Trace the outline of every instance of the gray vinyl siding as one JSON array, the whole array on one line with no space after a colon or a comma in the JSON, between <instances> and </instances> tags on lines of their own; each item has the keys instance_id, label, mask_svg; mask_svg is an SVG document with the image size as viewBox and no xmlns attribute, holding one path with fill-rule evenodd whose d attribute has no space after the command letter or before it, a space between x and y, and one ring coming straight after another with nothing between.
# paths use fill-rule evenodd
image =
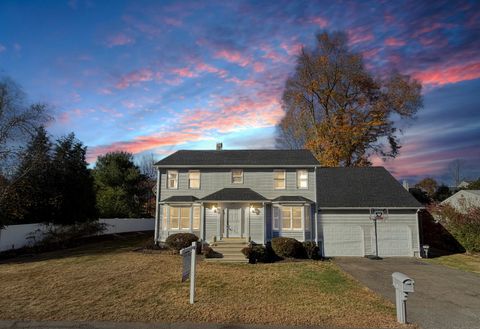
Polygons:
<instances>
[{"instance_id":1,"label":"gray vinyl siding","mask_svg":"<svg viewBox=\"0 0 480 329\"><path fill-rule=\"evenodd\" d=\"M265 212L264 208L260 208L258 214L251 212L249 214L249 219L250 237L252 242L259 244L264 244L265 242L265 238L264 240L265 235L264 212Z\"/></svg>"},{"instance_id":2,"label":"gray vinyl siding","mask_svg":"<svg viewBox=\"0 0 480 329\"><path fill-rule=\"evenodd\" d=\"M232 184L231 179L231 169L220 169L200 168L200 189L188 189L188 169L178 169L179 174L178 189L166 189L167 173L167 169L161 169L161 201L172 196L186 195L190 195L201 198L224 188L250 188L270 200L283 195L294 196L302 196L314 201L315 197L315 174L312 168L303 168L299 167L298 169L308 169L309 173L309 180L308 189L297 189L296 169L286 169L286 189L278 190L274 189L273 169L267 168L244 168L244 184ZM194 167L190 170L196 170ZM282 169L281 167L276 169Z\"/></svg>"},{"instance_id":3,"label":"gray vinyl siding","mask_svg":"<svg viewBox=\"0 0 480 329\"><path fill-rule=\"evenodd\" d=\"M343 228L348 227L353 231L358 232L358 246L362 247L358 250L358 254L349 254L353 250L342 250L342 245L338 246L339 249L334 251L334 254L328 254L324 256L356 256L371 255L375 254L374 235L374 224L370 217L369 210L345 210L339 209L337 210L321 211L318 215L318 237L321 245L332 242L331 240L340 240L345 237L339 236L332 236L324 237L323 231L336 225ZM419 256L419 235L417 218L415 210L390 210L387 220L377 222L377 228L379 232L388 230L391 235L387 239L394 240L399 237L395 236L395 232L391 232L392 228L405 232L409 235L411 243L408 249L398 250L398 254L389 254L384 256ZM339 229L338 234L344 234ZM326 242L325 239L332 239ZM379 248L380 253L383 251Z\"/></svg>"},{"instance_id":4,"label":"gray vinyl siding","mask_svg":"<svg viewBox=\"0 0 480 329\"><path fill-rule=\"evenodd\" d=\"M205 235L206 241L211 242L213 242L215 236L217 236L218 232L218 226L220 223L220 213L215 213L212 209L206 208L205 209Z\"/></svg>"}]
</instances>

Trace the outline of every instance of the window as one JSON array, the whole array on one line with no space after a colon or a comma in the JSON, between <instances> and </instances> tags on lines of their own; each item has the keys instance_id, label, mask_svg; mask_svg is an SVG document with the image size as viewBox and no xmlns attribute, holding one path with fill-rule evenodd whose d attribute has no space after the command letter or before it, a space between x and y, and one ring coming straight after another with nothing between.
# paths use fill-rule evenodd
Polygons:
<instances>
[{"instance_id":1,"label":"window","mask_svg":"<svg viewBox=\"0 0 480 329\"><path fill-rule=\"evenodd\" d=\"M183 207L181 208L180 209L180 229L190 229L190 212L191 208L189 207Z\"/></svg>"},{"instance_id":2,"label":"window","mask_svg":"<svg viewBox=\"0 0 480 329\"><path fill-rule=\"evenodd\" d=\"M285 230L301 230L302 228L302 207L282 207L282 229Z\"/></svg>"},{"instance_id":3,"label":"window","mask_svg":"<svg viewBox=\"0 0 480 329\"><path fill-rule=\"evenodd\" d=\"M199 189L200 187L200 171L196 170L190 170L188 173L188 183L189 189Z\"/></svg>"},{"instance_id":4,"label":"window","mask_svg":"<svg viewBox=\"0 0 480 329\"><path fill-rule=\"evenodd\" d=\"M167 228L167 206L162 206L163 213L162 214L162 230L166 230Z\"/></svg>"},{"instance_id":5,"label":"window","mask_svg":"<svg viewBox=\"0 0 480 329\"><path fill-rule=\"evenodd\" d=\"M241 169L233 169L232 172L232 183L235 184L243 184L243 170Z\"/></svg>"},{"instance_id":6,"label":"window","mask_svg":"<svg viewBox=\"0 0 480 329\"><path fill-rule=\"evenodd\" d=\"M285 189L286 187L286 174L285 170L274 170L274 189Z\"/></svg>"},{"instance_id":7,"label":"window","mask_svg":"<svg viewBox=\"0 0 480 329\"><path fill-rule=\"evenodd\" d=\"M201 229L200 228L200 216L201 208L197 206L193 208L193 225L192 229L195 230Z\"/></svg>"},{"instance_id":8,"label":"window","mask_svg":"<svg viewBox=\"0 0 480 329\"><path fill-rule=\"evenodd\" d=\"M170 189L177 189L178 187L178 171L170 170L167 173L167 188Z\"/></svg>"},{"instance_id":9,"label":"window","mask_svg":"<svg viewBox=\"0 0 480 329\"><path fill-rule=\"evenodd\" d=\"M297 188L300 189L308 189L308 171L306 170L297 170Z\"/></svg>"},{"instance_id":10,"label":"window","mask_svg":"<svg viewBox=\"0 0 480 329\"><path fill-rule=\"evenodd\" d=\"M170 222L169 229L179 229L179 222L180 208L176 207L170 207Z\"/></svg>"},{"instance_id":11,"label":"window","mask_svg":"<svg viewBox=\"0 0 480 329\"><path fill-rule=\"evenodd\" d=\"M310 206L305 206L304 210L305 212L305 230L309 231L311 228L311 210Z\"/></svg>"},{"instance_id":12,"label":"window","mask_svg":"<svg viewBox=\"0 0 480 329\"><path fill-rule=\"evenodd\" d=\"M280 216L280 211L279 207L273 207L273 230L279 230Z\"/></svg>"}]
</instances>

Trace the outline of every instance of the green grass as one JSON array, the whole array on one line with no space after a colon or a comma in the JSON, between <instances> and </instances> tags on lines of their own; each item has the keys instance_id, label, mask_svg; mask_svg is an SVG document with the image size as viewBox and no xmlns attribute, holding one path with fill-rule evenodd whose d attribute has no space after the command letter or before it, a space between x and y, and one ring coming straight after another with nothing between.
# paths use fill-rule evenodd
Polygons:
<instances>
[{"instance_id":1,"label":"green grass","mask_svg":"<svg viewBox=\"0 0 480 329\"><path fill-rule=\"evenodd\" d=\"M438 264L465 271L480 274L480 254L473 255L461 254L455 254L451 255L443 256L424 260L430 263Z\"/></svg>"},{"instance_id":2,"label":"green grass","mask_svg":"<svg viewBox=\"0 0 480 329\"><path fill-rule=\"evenodd\" d=\"M324 261L281 262L270 264L233 264L209 263L199 260L197 269L196 304L188 305L189 284L180 282L181 260L180 256L163 253L144 253L131 251L152 237L134 237L103 241L68 250L43 254L33 259L24 257L10 260L0 264L0 313L2 319L33 320L137 321L144 322L195 322L322 326L329 327L397 327L393 305L363 286L341 270L332 262Z\"/></svg>"}]
</instances>

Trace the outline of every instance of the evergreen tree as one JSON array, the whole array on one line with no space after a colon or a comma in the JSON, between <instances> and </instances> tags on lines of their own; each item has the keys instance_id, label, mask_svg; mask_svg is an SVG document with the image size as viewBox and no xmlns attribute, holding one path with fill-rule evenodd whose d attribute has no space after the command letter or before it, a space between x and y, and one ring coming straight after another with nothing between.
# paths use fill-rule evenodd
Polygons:
<instances>
[{"instance_id":1,"label":"evergreen tree","mask_svg":"<svg viewBox=\"0 0 480 329\"><path fill-rule=\"evenodd\" d=\"M70 224L88 221L97 219L97 215L95 193L93 178L90 171L87 167L86 156L86 147L72 133L64 137L58 139L54 148L52 163L54 170L53 176L55 180L56 191L55 200L53 211L53 223L58 224Z\"/></svg>"},{"instance_id":2,"label":"evergreen tree","mask_svg":"<svg viewBox=\"0 0 480 329\"><path fill-rule=\"evenodd\" d=\"M98 158L95 169L93 170L97 193L97 201L100 217L129 217L133 218L142 216L142 198L145 194L145 183L146 177L142 175L138 167L134 164L132 154L125 152L112 152Z\"/></svg>"}]
</instances>

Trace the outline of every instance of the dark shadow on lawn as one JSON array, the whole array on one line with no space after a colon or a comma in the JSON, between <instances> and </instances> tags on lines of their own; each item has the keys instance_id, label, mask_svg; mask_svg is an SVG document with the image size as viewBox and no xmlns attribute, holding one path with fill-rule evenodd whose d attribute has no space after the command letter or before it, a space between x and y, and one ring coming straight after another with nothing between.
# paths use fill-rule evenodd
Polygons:
<instances>
[{"instance_id":1,"label":"dark shadow on lawn","mask_svg":"<svg viewBox=\"0 0 480 329\"><path fill-rule=\"evenodd\" d=\"M60 259L70 257L76 257L90 255L97 255L117 252L121 250L133 250L153 244L153 231L146 231L142 232L133 232L95 236L88 237L66 242L64 249L57 246L48 246L40 251L34 247L28 247L12 250L8 250L0 253L0 266L3 264L27 263L53 259Z\"/></svg>"}]
</instances>

